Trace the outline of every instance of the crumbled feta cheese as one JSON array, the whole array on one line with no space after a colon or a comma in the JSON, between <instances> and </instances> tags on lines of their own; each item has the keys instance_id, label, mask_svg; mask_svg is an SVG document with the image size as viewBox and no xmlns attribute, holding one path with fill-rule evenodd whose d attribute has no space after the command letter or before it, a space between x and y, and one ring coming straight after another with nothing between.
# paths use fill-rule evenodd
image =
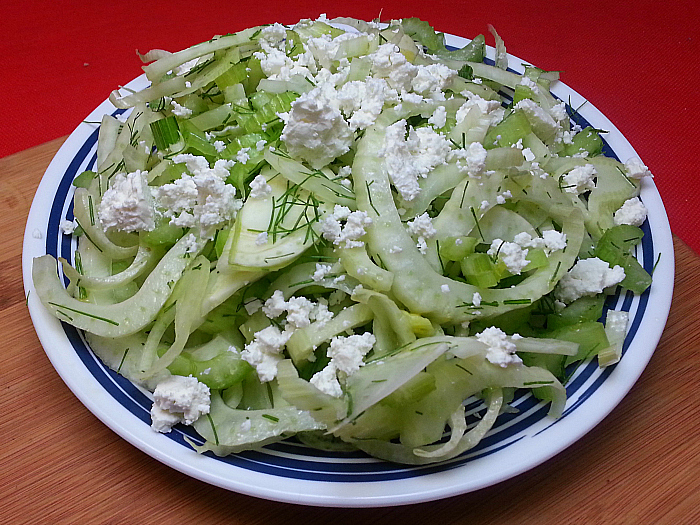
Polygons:
<instances>
[{"instance_id":1,"label":"crumbled feta cheese","mask_svg":"<svg viewBox=\"0 0 700 525\"><path fill-rule=\"evenodd\" d=\"M265 27L260 31L258 38L259 41L263 41L269 44L273 45L282 41L286 39L286 30L284 26L279 23L275 23Z\"/></svg>"},{"instance_id":2,"label":"crumbled feta cheese","mask_svg":"<svg viewBox=\"0 0 700 525\"><path fill-rule=\"evenodd\" d=\"M400 246L396 245L388 249L390 254L392 254L401 253L403 250Z\"/></svg>"},{"instance_id":3,"label":"crumbled feta cheese","mask_svg":"<svg viewBox=\"0 0 700 525\"><path fill-rule=\"evenodd\" d=\"M459 107L456 113L456 123L461 123L471 111L475 111L478 116L490 115L490 121L492 125L499 123L503 118L505 111L499 101L484 99L478 95L467 90L460 92L467 100L463 105Z\"/></svg>"},{"instance_id":4,"label":"crumbled feta cheese","mask_svg":"<svg viewBox=\"0 0 700 525\"><path fill-rule=\"evenodd\" d=\"M623 205L615 212L613 217L615 225L630 225L639 227L643 224L647 217L648 210L637 196L625 201Z\"/></svg>"},{"instance_id":5,"label":"crumbled feta cheese","mask_svg":"<svg viewBox=\"0 0 700 525\"><path fill-rule=\"evenodd\" d=\"M478 307L481 305L482 297L479 292L475 292L473 293L472 302L473 306Z\"/></svg>"},{"instance_id":6,"label":"crumbled feta cheese","mask_svg":"<svg viewBox=\"0 0 700 525\"><path fill-rule=\"evenodd\" d=\"M446 119L447 115L445 106L439 106L429 118L428 123L432 125L436 128L443 128L446 124Z\"/></svg>"},{"instance_id":7,"label":"crumbled feta cheese","mask_svg":"<svg viewBox=\"0 0 700 525\"><path fill-rule=\"evenodd\" d=\"M171 100L172 112L175 116L184 118L188 118L192 116L193 112L192 110L186 107L181 105L177 102L175 100Z\"/></svg>"},{"instance_id":8,"label":"crumbled feta cheese","mask_svg":"<svg viewBox=\"0 0 700 525\"><path fill-rule=\"evenodd\" d=\"M542 232L542 237L544 241L545 245L545 250L548 255L555 251L565 249L567 245L566 234L559 232L555 230L546 230Z\"/></svg>"},{"instance_id":9,"label":"crumbled feta cheese","mask_svg":"<svg viewBox=\"0 0 700 525\"><path fill-rule=\"evenodd\" d=\"M564 102L559 103L554 105L550 110L550 114L555 120L559 122L563 121L568 118L568 114L566 110L566 106ZM574 128L573 133L577 132Z\"/></svg>"},{"instance_id":10,"label":"crumbled feta cheese","mask_svg":"<svg viewBox=\"0 0 700 525\"><path fill-rule=\"evenodd\" d=\"M284 298L283 292L280 290L275 290L273 294L265 303L262 309L264 313L268 318L273 319L279 316L286 311L287 304Z\"/></svg>"},{"instance_id":11,"label":"crumbled feta cheese","mask_svg":"<svg viewBox=\"0 0 700 525\"><path fill-rule=\"evenodd\" d=\"M457 166L460 170L472 177L479 178L485 171L487 155L487 151L480 142L473 142L465 149L455 150L452 154L453 158L457 158Z\"/></svg>"},{"instance_id":12,"label":"crumbled feta cheese","mask_svg":"<svg viewBox=\"0 0 700 525\"><path fill-rule=\"evenodd\" d=\"M476 339L487 346L486 359L493 364L497 365L504 368L512 364L517 365L522 364L522 360L515 354L516 346L501 329L492 326L483 330L482 332L476 335Z\"/></svg>"},{"instance_id":13,"label":"crumbled feta cheese","mask_svg":"<svg viewBox=\"0 0 700 525\"><path fill-rule=\"evenodd\" d=\"M337 245L343 245L348 248L351 248L364 246L364 242L359 240L366 233L365 228L372 224L372 219L363 211L357 211L351 212L347 207L336 204L333 212L325 216L321 223L321 232L323 237ZM344 219L345 225L340 224Z\"/></svg>"},{"instance_id":14,"label":"crumbled feta cheese","mask_svg":"<svg viewBox=\"0 0 700 525\"><path fill-rule=\"evenodd\" d=\"M334 61L340 58L341 44L352 40L354 45L361 45L374 39L374 35L362 32L346 32L336 37L332 37L328 34L324 34L318 37L312 37L307 40L306 46L321 67L326 69L330 69Z\"/></svg>"},{"instance_id":15,"label":"crumbled feta cheese","mask_svg":"<svg viewBox=\"0 0 700 525\"><path fill-rule=\"evenodd\" d=\"M448 284L442 284L441 287L441 292L444 293L448 293L450 292L450 288Z\"/></svg>"},{"instance_id":16,"label":"crumbled feta cheese","mask_svg":"<svg viewBox=\"0 0 700 525\"><path fill-rule=\"evenodd\" d=\"M268 142L264 139L262 139L256 142L256 151L262 151L267 143Z\"/></svg>"},{"instance_id":17,"label":"crumbled feta cheese","mask_svg":"<svg viewBox=\"0 0 700 525\"><path fill-rule=\"evenodd\" d=\"M208 414L210 410L210 392L209 387L192 376L186 377L174 375L158 383L153 394L154 400L151 410L152 423L151 427L156 431L166 433L170 431L175 424L182 422L186 424L193 424L201 415Z\"/></svg>"},{"instance_id":18,"label":"crumbled feta cheese","mask_svg":"<svg viewBox=\"0 0 700 525\"><path fill-rule=\"evenodd\" d=\"M409 221L407 224L408 231L412 236L417 238L417 247L422 254L426 254L427 250L427 240L432 238L438 233L432 224L432 220L426 211L421 215L416 217L413 221Z\"/></svg>"},{"instance_id":19,"label":"crumbled feta cheese","mask_svg":"<svg viewBox=\"0 0 700 525\"><path fill-rule=\"evenodd\" d=\"M522 232L516 235L513 241L523 248L527 248L544 249L546 254L549 255L553 252L558 250L562 250L567 246L566 235L555 230L544 230L541 237L533 237L527 232Z\"/></svg>"},{"instance_id":20,"label":"crumbled feta cheese","mask_svg":"<svg viewBox=\"0 0 700 525\"><path fill-rule=\"evenodd\" d=\"M254 339L251 343L247 344L241 354L241 358L250 364L255 368L261 382L268 382L274 379L277 374L277 365L283 358L282 351L292 333L287 331L282 332L275 326L269 326L254 334Z\"/></svg>"},{"instance_id":21,"label":"crumbled feta cheese","mask_svg":"<svg viewBox=\"0 0 700 525\"><path fill-rule=\"evenodd\" d=\"M268 243L268 232L264 231L262 232L261 232L256 236L255 245L260 246L264 245Z\"/></svg>"},{"instance_id":22,"label":"crumbled feta cheese","mask_svg":"<svg viewBox=\"0 0 700 525\"><path fill-rule=\"evenodd\" d=\"M432 128L424 127L416 129L411 127L406 138L406 120L401 120L387 127L384 144L379 156L385 156L385 165L392 183L401 196L406 201L412 201L420 192L418 181L419 177L426 177L438 164L444 164L451 151L451 146L448 140L442 135L435 132Z\"/></svg>"},{"instance_id":23,"label":"crumbled feta cheese","mask_svg":"<svg viewBox=\"0 0 700 525\"><path fill-rule=\"evenodd\" d=\"M311 377L310 382L313 385L322 392L331 396L338 398L342 396L342 389L337 377L337 370L333 364L330 363L320 371L316 373Z\"/></svg>"},{"instance_id":24,"label":"crumbled feta cheese","mask_svg":"<svg viewBox=\"0 0 700 525\"><path fill-rule=\"evenodd\" d=\"M42 233L39 229L35 228L32 233L32 237L35 239L41 239L43 238L43 234Z\"/></svg>"},{"instance_id":25,"label":"crumbled feta cheese","mask_svg":"<svg viewBox=\"0 0 700 525\"><path fill-rule=\"evenodd\" d=\"M585 164L587 165L575 167L563 176L563 187L566 192L580 194L584 192L595 188L595 178L597 174L595 167L591 164Z\"/></svg>"},{"instance_id":26,"label":"crumbled feta cheese","mask_svg":"<svg viewBox=\"0 0 700 525\"><path fill-rule=\"evenodd\" d=\"M379 46L375 52L369 55L372 66L371 70L375 78L385 78L391 87L399 91L410 91L413 78L418 74L418 67L410 63L395 44L390 43L386 43Z\"/></svg>"},{"instance_id":27,"label":"crumbled feta cheese","mask_svg":"<svg viewBox=\"0 0 700 525\"><path fill-rule=\"evenodd\" d=\"M625 277L624 269L616 264L612 269L608 263L598 258L580 259L561 279L555 289L555 298L567 304L581 297L597 295L607 288L621 282Z\"/></svg>"},{"instance_id":28,"label":"crumbled feta cheese","mask_svg":"<svg viewBox=\"0 0 700 525\"><path fill-rule=\"evenodd\" d=\"M62 219L59 224L59 228L63 234L68 235L72 235L78 226L77 220L70 221L65 219Z\"/></svg>"},{"instance_id":29,"label":"crumbled feta cheese","mask_svg":"<svg viewBox=\"0 0 700 525\"><path fill-rule=\"evenodd\" d=\"M131 231L149 231L155 228L153 201L146 177L147 172L138 170L128 174L118 173L114 178L112 185L104 194L99 206L98 215L104 229L108 230Z\"/></svg>"},{"instance_id":30,"label":"crumbled feta cheese","mask_svg":"<svg viewBox=\"0 0 700 525\"><path fill-rule=\"evenodd\" d=\"M368 332L361 335L352 335L347 337L337 336L332 338L327 354L331 359L326 367L312 376L310 383L323 392L334 397L341 397L342 389L337 376L338 371L350 375L358 370L364 364L363 358L372 348L376 341L375 336Z\"/></svg>"},{"instance_id":31,"label":"crumbled feta cheese","mask_svg":"<svg viewBox=\"0 0 700 525\"><path fill-rule=\"evenodd\" d=\"M323 85L316 87L307 93L303 94L292 103L292 107L281 137L287 146L289 153L294 157L299 157L309 162L312 167L319 169L349 150L353 140L353 133L337 106L334 87L327 88ZM333 91L330 96L327 91Z\"/></svg>"},{"instance_id":32,"label":"crumbled feta cheese","mask_svg":"<svg viewBox=\"0 0 700 525\"><path fill-rule=\"evenodd\" d=\"M316 282L322 281L327 275L331 273L332 269L332 265L323 263L316 263L316 269L313 275L312 274L312 279Z\"/></svg>"},{"instance_id":33,"label":"crumbled feta cheese","mask_svg":"<svg viewBox=\"0 0 700 525\"><path fill-rule=\"evenodd\" d=\"M239 150L236 155L236 161L242 164L243 164L247 163L250 159L250 155L249 154L250 148L248 147L244 147Z\"/></svg>"},{"instance_id":34,"label":"crumbled feta cheese","mask_svg":"<svg viewBox=\"0 0 700 525\"><path fill-rule=\"evenodd\" d=\"M164 210L163 215L171 219L170 224L187 228L199 226L200 234L205 239L213 239L214 231L225 222L233 218L242 205L242 201L235 198L236 190L234 186L225 183L230 168L234 165L234 161L218 159L212 169L204 157L181 153L173 158L173 162L186 164L187 170L193 175L183 174L181 178L153 190L157 205Z\"/></svg>"},{"instance_id":35,"label":"crumbled feta cheese","mask_svg":"<svg viewBox=\"0 0 700 525\"><path fill-rule=\"evenodd\" d=\"M348 119L348 124L352 130L364 129L372 125L384 107L385 102L398 102L398 95L395 89L390 88L386 80L369 77L364 81L352 81L343 85L337 92L337 100L339 107Z\"/></svg>"},{"instance_id":36,"label":"crumbled feta cheese","mask_svg":"<svg viewBox=\"0 0 700 525\"><path fill-rule=\"evenodd\" d=\"M250 190L249 198L254 199L258 199L263 198L271 194L272 188L267 182L265 176L261 174L259 174L251 181L250 186L251 192Z\"/></svg>"},{"instance_id":37,"label":"crumbled feta cheese","mask_svg":"<svg viewBox=\"0 0 700 525\"><path fill-rule=\"evenodd\" d=\"M511 190L507 190L497 195L496 200L497 204L501 205L506 203L506 199L511 198L512 198L512 193L509 191Z\"/></svg>"},{"instance_id":38,"label":"crumbled feta cheese","mask_svg":"<svg viewBox=\"0 0 700 525\"><path fill-rule=\"evenodd\" d=\"M437 94L444 96L442 92L452 81L457 75L456 71L442 64L419 65L416 74L410 82L414 92L433 98Z\"/></svg>"},{"instance_id":39,"label":"crumbled feta cheese","mask_svg":"<svg viewBox=\"0 0 700 525\"><path fill-rule=\"evenodd\" d=\"M339 336L333 337L327 351L327 355L335 365L337 370L344 372L349 375L357 371L363 364L363 358L372 348L376 341L375 337L371 332L367 332L361 335L352 335L347 337Z\"/></svg>"},{"instance_id":40,"label":"crumbled feta cheese","mask_svg":"<svg viewBox=\"0 0 700 525\"><path fill-rule=\"evenodd\" d=\"M268 318L273 319L279 317L282 313L287 312L285 329L290 335L294 330L310 325L311 321L315 320L323 324L332 318L333 314L328 310L327 305L322 302L315 303L304 297L292 297L287 301L284 300L284 296L280 290L276 290L270 298L265 303L262 308L263 312Z\"/></svg>"},{"instance_id":41,"label":"crumbled feta cheese","mask_svg":"<svg viewBox=\"0 0 700 525\"><path fill-rule=\"evenodd\" d=\"M626 161L624 165L626 170L629 177L637 179L641 179L648 176L652 176L650 170L643 163L640 158L631 158Z\"/></svg>"},{"instance_id":42,"label":"crumbled feta cheese","mask_svg":"<svg viewBox=\"0 0 700 525\"><path fill-rule=\"evenodd\" d=\"M538 85L537 85L535 81L534 81L528 77L523 76L520 82L520 85L522 85L532 90L535 94L539 93L540 90Z\"/></svg>"},{"instance_id":43,"label":"crumbled feta cheese","mask_svg":"<svg viewBox=\"0 0 700 525\"><path fill-rule=\"evenodd\" d=\"M213 145L217 152L219 153L223 152L226 148L226 146L225 142L220 140L215 140L217 141L214 141Z\"/></svg>"},{"instance_id":44,"label":"crumbled feta cheese","mask_svg":"<svg viewBox=\"0 0 700 525\"><path fill-rule=\"evenodd\" d=\"M493 240L490 247L486 253L493 258L499 257L503 262L510 273L515 275L519 275L523 269L530 261L526 259L528 253L528 249L524 249L518 244L514 242L507 242L497 238Z\"/></svg>"}]
</instances>

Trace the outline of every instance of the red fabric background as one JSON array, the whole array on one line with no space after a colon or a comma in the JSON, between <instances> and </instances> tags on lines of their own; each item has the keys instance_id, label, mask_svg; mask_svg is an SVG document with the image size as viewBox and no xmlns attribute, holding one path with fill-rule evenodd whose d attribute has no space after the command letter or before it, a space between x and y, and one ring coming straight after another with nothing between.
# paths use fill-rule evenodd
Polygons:
<instances>
[{"instance_id":1,"label":"red fabric background","mask_svg":"<svg viewBox=\"0 0 700 525\"><path fill-rule=\"evenodd\" d=\"M82 0L28 0L4 3L0 17L0 54L4 66L0 78L0 158L72 132L79 122L115 88L141 74L140 63L134 52L158 48L175 51L217 35L272 21L292 23L303 17L316 17L321 13L370 19L382 14L382 19L417 16L429 21L439 30L468 37L487 31L487 23L493 24L505 41L509 52L543 68L562 71L562 80L598 107L623 133L655 175L655 180L666 205L673 231L700 254L700 208L691 192L700 190L696 178L698 150L692 91L699 83L700 2L544 0L514 2L416 1L352 2L344 6L336 2L311 1L277 2L266 0L246 3L121 0L107 4Z\"/></svg>"}]
</instances>

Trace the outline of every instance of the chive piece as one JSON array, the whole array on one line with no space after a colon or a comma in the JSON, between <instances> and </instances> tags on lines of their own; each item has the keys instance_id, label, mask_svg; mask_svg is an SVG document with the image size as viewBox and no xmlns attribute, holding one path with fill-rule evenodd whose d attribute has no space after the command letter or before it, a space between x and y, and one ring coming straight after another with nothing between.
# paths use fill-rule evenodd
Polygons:
<instances>
[{"instance_id":1,"label":"chive piece","mask_svg":"<svg viewBox=\"0 0 700 525\"><path fill-rule=\"evenodd\" d=\"M219 446L219 442L218 435L216 429L216 428L210 414L208 412L206 415L210 423L214 436L215 441L215 445Z\"/></svg>"},{"instance_id":2,"label":"chive piece","mask_svg":"<svg viewBox=\"0 0 700 525\"><path fill-rule=\"evenodd\" d=\"M117 369L117 373L120 373L121 369L123 365L127 355L129 351L129 348L127 348L124 353L119 365Z\"/></svg>"},{"instance_id":3,"label":"chive piece","mask_svg":"<svg viewBox=\"0 0 700 525\"><path fill-rule=\"evenodd\" d=\"M262 414L262 418L263 417L275 423L279 422L279 418L276 417L272 415L266 414Z\"/></svg>"},{"instance_id":4,"label":"chive piece","mask_svg":"<svg viewBox=\"0 0 700 525\"><path fill-rule=\"evenodd\" d=\"M109 319L92 314L85 312L63 305L51 302L47 303L57 308L63 308L76 313L92 318L103 321L116 326L119 326L119 323L110 319Z\"/></svg>"}]
</instances>

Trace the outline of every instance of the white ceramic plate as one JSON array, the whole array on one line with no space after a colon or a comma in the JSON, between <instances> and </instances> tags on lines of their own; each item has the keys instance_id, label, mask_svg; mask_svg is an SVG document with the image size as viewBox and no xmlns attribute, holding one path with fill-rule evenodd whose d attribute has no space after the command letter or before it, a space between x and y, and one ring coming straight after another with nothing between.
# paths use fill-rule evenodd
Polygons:
<instances>
[{"instance_id":1,"label":"white ceramic plate","mask_svg":"<svg viewBox=\"0 0 700 525\"><path fill-rule=\"evenodd\" d=\"M644 180L641 196L650 213L643 227L645 237L636 255L649 272L657 262L652 287L641 296L619 295L612 299L615 309L629 310L631 323L619 364L600 371L595 361L580 367L567 386L568 402L563 416L555 421L546 416L547 407L527 393L515 399L516 414L504 414L478 447L453 460L430 466L399 466L357 454L337 454L315 451L292 441L225 458L196 454L184 440L185 435L201 444L201 439L189 428L177 428L167 436L150 430L150 395L103 366L90 351L80 333L49 314L40 303L31 280L32 258L48 253L71 260L75 241L59 232L59 220L72 217L72 180L78 173L95 166L97 125L83 123L73 132L55 156L39 186L31 208L24 237L23 270L29 309L38 335L51 362L71 390L91 412L122 437L156 459L192 477L234 491L272 500L323 506L361 507L398 505L433 500L472 491L503 481L538 465L576 441L610 413L637 380L652 355L664 328L671 302L674 267L672 237L662 201L651 179ZM578 110L577 122L607 131L605 154L624 160L637 155L623 135L591 104L561 82L554 83L552 93ZM99 122L103 114L121 113L106 100L85 121ZM469 41L448 35L448 45L461 48ZM511 69L522 74L522 60L509 56ZM128 84L134 90L148 85L143 76ZM469 414L481 409L476 402L466 408ZM76 439L80 439L80 429L75 429Z\"/></svg>"}]
</instances>

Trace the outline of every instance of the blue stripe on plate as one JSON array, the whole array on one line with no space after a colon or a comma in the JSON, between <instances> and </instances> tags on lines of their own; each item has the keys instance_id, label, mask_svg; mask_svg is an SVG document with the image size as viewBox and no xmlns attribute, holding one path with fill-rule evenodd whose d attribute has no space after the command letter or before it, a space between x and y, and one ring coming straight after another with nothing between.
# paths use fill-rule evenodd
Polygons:
<instances>
[{"instance_id":1,"label":"blue stripe on plate","mask_svg":"<svg viewBox=\"0 0 700 525\"><path fill-rule=\"evenodd\" d=\"M317 451L297 442L282 442L265 447L259 451L250 451L221 458L207 452L212 459L248 470L289 478L333 482L362 482L406 479L456 468L476 459L495 453L527 437L527 430L546 417L548 407L526 391L520 391L513 402L520 412L513 414L502 414L494 427L484 438L478 446L459 457L445 462L426 466L407 466L378 461L358 452L348 453ZM105 366L93 354L77 330L71 326L63 323L65 333L82 362L104 389L124 407L146 424L150 424L150 399L130 382ZM73 245L69 236L62 235L58 227L71 187L71 183L97 142L98 130L95 130L80 148L61 179L52 205L47 232L46 252L55 256L60 255L72 261ZM574 400L567 408L563 417L572 413L588 399L608 377L613 367L601 371L594 361L580 366L567 386L567 395ZM648 291L641 296L625 342L623 352L627 350L644 316L649 296ZM167 436L191 451L185 437L201 445L202 440L191 427L179 425ZM642 228L645 234L642 243L644 268L650 271L653 266L653 240L647 221ZM636 298L627 292L620 309L629 311ZM577 112L571 120L582 127L591 125ZM604 138L603 151L605 155L619 160ZM477 410L482 401L475 400L467 404L467 410ZM619 292L607 304L612 306L618 303ZM97 157L94 153L87 166L94 166ZM72 202L65 216L72 219ZM561 420L556 420L537 433L543 432ZM117 109L114 115L125 112Z\"/></svg>"}]
</instances>

